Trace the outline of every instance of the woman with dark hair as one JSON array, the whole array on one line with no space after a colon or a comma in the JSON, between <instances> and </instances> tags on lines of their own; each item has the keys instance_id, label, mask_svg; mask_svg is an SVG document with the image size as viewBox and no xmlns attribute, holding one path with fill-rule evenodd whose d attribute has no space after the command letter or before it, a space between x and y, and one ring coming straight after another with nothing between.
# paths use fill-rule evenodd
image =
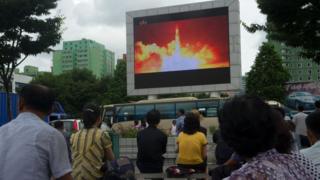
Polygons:
<instances>
[{"instance_id":1,"label":"woman with dark hair","mask_svg":"<svg viewBox=\"0 0 320 180\"><path fill-rule=\"evenodd\" d=\"M273 109L262 100L256 97L246 96L234 97L231 101L226 102L220 114L219 122L222 136L228 145L234 149L237 154L246 159L247 163L243 165L240 169L233 172L230 177L230 180L237 179L317 179L319 172L313 164L303 156L299 154L289 154L286 146L279 148L283 153L279 153L276 149L279 143L281 137L279 136L281 117L280 113Z\"/></svg>"},{"instance_id":2,"label":"woman with dark hair","mask_svg":"<svg viewBox=\"0 0 320 180\"><path fill-rule=\"evenodd\" d=\"M91 180L95 180L103 177L103 172L100 170L105 160L113 160L114 158L111 141L108 135L99 128L102 122L100 116L100 108L96 105L90 104L85 106L83 110L83 118L84 128L71 136L72 153L73 161L73 168L72 175L75 180L82 179Z\"/></svg>"},{"instance_id":3,"label":"woman with dark hair","mask_svg":"<svg viewBox=\"0 0 320 180\"><path fill-rule=\"evenodd\" d=\"M177 163L179 167L184 168L191 168L196 170L200 172L202 172L206 171L206 167L205 160L207 156L207 149L206 147L208 143L206 138L205 135L201 132L199 132L200 124L199 120L197 115L193 113L188 113L185 117L183 130L179 135L177 139L178 150L178 154Z\"/></svg>"}]
</instances>

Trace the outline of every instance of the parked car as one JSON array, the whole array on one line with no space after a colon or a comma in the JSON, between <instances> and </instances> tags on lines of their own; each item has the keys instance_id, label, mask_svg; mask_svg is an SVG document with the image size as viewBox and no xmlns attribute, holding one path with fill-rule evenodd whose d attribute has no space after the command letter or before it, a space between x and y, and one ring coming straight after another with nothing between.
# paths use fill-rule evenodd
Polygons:
<instances>
[{"instance_id":1,"label":"parked car","mask_svg":"<svg viewBox=\"0 0 320 180\"><path fill-rule=\"evenodd\" d=\"M305 110L313 110L315 108L314 104L316 100L316 99L311 93L307 92L302 92L298 91L300 92L294 92L288 95L288 97L286 99L286 105L291 108L296 109L297 109L298 106L301 105L303 106Z\"/></svg>"},{"instance_id":2,"label":"parked car","mask_svg":"<svg viewBox=\"0 0 320 180\"><path fill-rule=\"evenodd\" d=\"M54 123L58 121L62 121L64 126L65 131L70 135L73 133L78 131L83 128L83 123L81 119L60 119L62 120L57 120L51 121L49 124L53 126L54 126Z\"/></svg>"}]
</instances>

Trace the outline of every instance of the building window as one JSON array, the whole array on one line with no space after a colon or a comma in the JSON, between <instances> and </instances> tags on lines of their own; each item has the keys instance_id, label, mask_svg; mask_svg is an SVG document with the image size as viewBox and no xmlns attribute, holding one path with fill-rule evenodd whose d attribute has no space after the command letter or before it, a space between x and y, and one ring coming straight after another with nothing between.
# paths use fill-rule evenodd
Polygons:
<instances>
[{"instance_id":1,"label":"building window","mask_svg":"<svg viewBox=\"0 0 320 180\"><path fill-rule=\"evenodd\" d=\"M299 68L303 66L302 65L301 63L298 63L298 66Z\"/></svg>"},{"instance_id":2,"label":"building window","mask_svg":"<svg viewBox=\"0 0 320 180\"><path fill-rule=\"evenodd\" d=\"M311 65L310 63L307 64L309 68Z\"/></svg>"},{"instance_id":3,"label":"building window","mask_svg":"<svg viewBox=\"0 0 320 180\"><path fill-rule=\"evenodd\" d=\"M299 80L302 81L302 77L299 77Z\"/></svg>"},{"instance_id":4,"label":"building window","mask_svg":"<svg viewBox=\"0 0 320 180\"><path fill-rule=\"evenodd\" d=\"M308 80L311 80L311 77L309 75Z\"/></svg>"}]
</instances>

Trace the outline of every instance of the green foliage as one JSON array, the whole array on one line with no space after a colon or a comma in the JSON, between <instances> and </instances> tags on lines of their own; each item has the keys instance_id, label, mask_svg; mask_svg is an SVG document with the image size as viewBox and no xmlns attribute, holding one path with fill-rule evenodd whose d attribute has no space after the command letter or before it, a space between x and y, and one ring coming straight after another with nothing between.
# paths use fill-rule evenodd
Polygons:
<instances>
[{"instance_id":1,"label":"green foliage","mask_svg":"<svg viewBox=\"0 0 320 180\"><path fill-rule=\"evenodd\" d=\"M38 76L31 83L37 84L41 84L49 87L53 89L56 93L57 99L64 107L67 113L69 113L77 117L79 116L84 105L89 102L93 102L99 104L103 103L102 101L104 100L103 93L107 91L109 82L106 81L110 78L103 78L99 81L89 70L83 69L74 69L74 70L66 72L58 76L53 76L52 74L48 73Z\"/></svg>"},{"instance_id":2,"label":"green foliage","mask_svg":"<svg viewBox=\"0 0 320 180\"><path fill-rule=\"evenodd\" d=\"M320 30L319 18L320 10L320 0L295 0L291 1L283 0L257 0L258 6L263 14L267 15L267 25L261 25L253 24L248 28L249 32L254 32L257 30L266 30L269 34L271 39L277 40L285 43L286 45L296 47L302 47L304 50L301 55L304 57L312 59L316 62L320 63L320 38L319 34Z\"/></svg>"},{"instance_id":3,"label":"green foliage","mask_svg":"<svg viewBox=\"0 0 320 180\"><path fill-rule=\"evenodd\" d=\"M133 128L128 128L126 129L122 129L120 133L120 136L123 138L136 138L137 136L138 130Z\"/></svg>"},{"instance_id":4,"label":"green foliage","mask_svg":"<svg viewBox=\"0 0 320 180\"><path fill-rule=\"evenodd\" d=\"M61 16L49 17L52 10L56 8L57 4L57 0L1 0L0 3L0 76L7 94L11 90L10 86L13 73L16 67L22 63L29 55L36 55L42 52L49 52L51 51L50 47L60 42L61 36L60 28L64 19ZM9 100L7 106L10 107L10 102ZM7 114L11 115L10 110Z\"/></svg>"},{"instance_id":5,"label":"green foliage","mask_svg":"<svg viewBox=\"0 0 320 180\"><path fill-rule=\"evenodd\" d=\"M106 95L112 104L117 103L124 103L132 101L136 101L141 100L147 98L144 96L129 96L128 97L127 92L126 65L126 61L121 61L117 64L113 79L111 81L109 90L106 94Z\"/></svg>"},{"instance_id":6,"label":"green foliage","mask_svg":"<svg viewBox=\"0 0 320 180\"><path fill-rule=\"evenodd\" d=\"M212 135L213 134L217 131L217 127L215 126L211 126L209 127L209 131Z\"/></svg>"},{"instance_id":7,"label":"green foliage","mask_svg":"<svg viewBox=\"0 0 320 180\"><path fill-rule=\"evenodd\" d=\"M285 94L285 84L290 78L289 73L283 68L280 56L276 52L274 49L274 46L268 43L262 43L264 44L260 47L260 51L256 58L251 70L247 75L246 82L246 86L247 94L256 95L267 100L275 100L281 102L284 100Z\"/></svg>"},{"instance_id":8,"label":"green foliage","mask_svg":"<svg viewBox=\"0 0 320 180\"><path fill-rule=\"evenodd\" d=\"M126 103L132 101L137 101L146 98L142 96L135 96L131 97L127 96L126 81L126 63L122 60L117 66L114 77L104 77L98 80L89 70L83 69L75 69L71 71L68 71L60 75L55 76L50 73L45 73L36 77L31 83L37 84L41 84L47 86L51 88L55 91L57 95L57 99L63 106L67 113L77 117L81 114L82 107L87 103L92 102L103 105L108 104Z\"/></svg>"}]
</instances>

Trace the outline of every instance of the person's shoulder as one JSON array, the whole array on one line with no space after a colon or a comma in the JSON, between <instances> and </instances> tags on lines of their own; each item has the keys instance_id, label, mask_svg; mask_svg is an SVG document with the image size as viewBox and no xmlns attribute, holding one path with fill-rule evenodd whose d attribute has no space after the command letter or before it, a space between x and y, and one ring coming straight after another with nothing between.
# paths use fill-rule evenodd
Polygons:
<instances>
[{"instance_id":1,"label":"person's shoulder","mask_svg":"<svg viewBox=\"0 0 320 180\"><path fill-rule=\"evenodd\" d=\"M12 126L14 122L13 121L13 120L1 126L0 127L0 132L3 130L8 128Z\"/></svg>"},{"instance_id":2,"label":"person's shoulder","mask_svg":"<svg viewBox=\"0 0 320 180\"><path fill-rule=\"evenodd\" d=\"M300 152L301 154L306 155L310 153L312 147L308 147L310 148L301 149Z\"/></svg>"},{"instance_id":3,"label":"person's shoulder","mask_svg":"<svg viewBox=\"0 0 320 180\"><path fill-rule=\"evenodd\" d=\"M159 135L163 136L167 136L161 129L157 128L156 127L156 131Z\"/></svg>"},{"instance_id":4,"label":"person's shoulder","mask_svg":"<svg viewBox=\"0 0 320 180\"><path fill-rule=\"evenodd\" d=\"M205 134L203 132L199 131L194 134L194 135L201 138L206 138Z\"/></svg>"},{"instance_id":5,"label":"person's shoulder","mask_svg":"<svg viewBox=\"0 0 320 180\"><path fill-rule=\"evenodd\" d=\"M256 173L255 164L249 164L247 163L245 164L239 169L232 172L229 178L229 180L240 180L253 179L254 176L257 176L255 175Z\"/></svg>"},{"instance_id":6,"label":"person's shoulder","mask_svg":"<svg viewBox=\"0 0 320 180\"><path fill-rule=\"evenodd\" d=\"M64 138L63 132L62 134L59 130L58 130L48 124L47 125L44 121L42 125L41 125L40 134L42 134L46 133L50 136L49 137L53 138L51 137L56 138Z\"/></svg>"}]
</instances>

